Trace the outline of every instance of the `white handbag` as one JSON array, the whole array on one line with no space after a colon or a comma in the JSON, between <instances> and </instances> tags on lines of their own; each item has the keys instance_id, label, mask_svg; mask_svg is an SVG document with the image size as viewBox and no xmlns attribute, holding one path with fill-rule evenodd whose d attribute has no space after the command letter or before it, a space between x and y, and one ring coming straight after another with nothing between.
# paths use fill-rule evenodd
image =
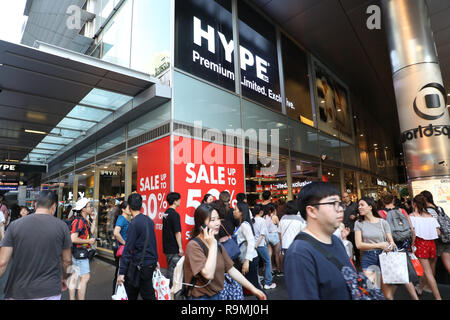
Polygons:
<instances>
[{"instance_id":1,"label":"white handbag","mask_svg":"<svg viewBox=\"0 0 450 320\"><path fill-rule=\"evenodd\" d=\"M170 284L170 280L162 275L161 271L158 269L154 271L152 280L153 286L157 300L171 300Z\"/></svg>"},{"instance_id":2,"label":"white handbag","mask_svg":"<svg viewBox=\"0 0 450 320\"><path fill-rule=\"evenodd\" d=\"M379 255L379 259L381 268L381 272L384 284L405 284L409 283L409 277L407 261L407 252L384 252Z\"/></svg>"},{"instance_id":3,"label":"white handbag","mask_svg":"<svg viewBox=\"0 0 450 320\"><path fill-rule=\"evenodd\" d=\"M112 296L112 299L115 300L128 300L127 294L125 288L123 284L119 285L118 284L115 295Z\"/></svg>"}]
</instances>

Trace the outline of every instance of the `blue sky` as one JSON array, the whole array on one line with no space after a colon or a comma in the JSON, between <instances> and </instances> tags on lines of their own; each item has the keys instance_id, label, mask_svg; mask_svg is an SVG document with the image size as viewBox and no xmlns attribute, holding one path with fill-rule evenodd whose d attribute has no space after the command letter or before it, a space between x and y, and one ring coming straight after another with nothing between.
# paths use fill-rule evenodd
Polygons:
<instances>
[{"instance_id":1,"label":"blue sky","mask_svg":"<svg viewBox=\"0 0 450 320\"><path fill-rule=\"evenodd\" d=\"M0 0L0 39L5 40L10 42L19 43L21 39L22 29L23 24L26 20L26 18L23 14L26 2L26 0Z\"/></svg>"}]
</instances>

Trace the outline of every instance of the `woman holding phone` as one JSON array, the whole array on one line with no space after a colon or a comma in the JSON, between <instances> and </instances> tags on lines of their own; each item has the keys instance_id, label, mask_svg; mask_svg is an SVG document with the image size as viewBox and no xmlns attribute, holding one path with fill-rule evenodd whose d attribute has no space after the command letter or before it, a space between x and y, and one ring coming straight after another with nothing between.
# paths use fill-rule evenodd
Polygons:
<instances>
[{"instance_id":1,"label":"woman holding phone","mask_svg":"<svg viewBox=\"0 0 450 320\"><path fill-rule=\"evenodd\" d=\"M244 287L261 300L267 299L264 293L249 282L237 269L233 267L233 262L229 257L226 251L217 241L215 237L219 233L220 223L219 214L211 205L205 204L201 204L196 210L194 216L195 225L192 231L191 240L187 245L185 256L184 269L185 283L196 283L188 288L188 299L193 300L219 300L219 293L224 289L225 273Z\"/></svg>"}]
</instances>

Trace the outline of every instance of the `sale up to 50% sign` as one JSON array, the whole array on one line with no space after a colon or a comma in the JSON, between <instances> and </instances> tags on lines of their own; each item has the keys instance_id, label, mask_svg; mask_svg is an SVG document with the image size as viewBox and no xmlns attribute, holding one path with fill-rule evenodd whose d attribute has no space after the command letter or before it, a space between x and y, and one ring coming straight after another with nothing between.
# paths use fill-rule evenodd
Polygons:
<instances>
[{"instance_id":1,"label":"sale up to 50% sign","mask_svg":"<svg viewBox=\"0 0 450 320\"><path fill-rule=\"evenodd\" d=\"M142 195L143 201L143 213L153 219L158 215L160 219L167 208L166 194L167 184L166 177L167 179L167 174L161 174L148 177L140 183L144 183L143 189L141 185L141 189L148 190L151 192L148 196L148 200L146 195Z\"/></svg>"}]
</instances>

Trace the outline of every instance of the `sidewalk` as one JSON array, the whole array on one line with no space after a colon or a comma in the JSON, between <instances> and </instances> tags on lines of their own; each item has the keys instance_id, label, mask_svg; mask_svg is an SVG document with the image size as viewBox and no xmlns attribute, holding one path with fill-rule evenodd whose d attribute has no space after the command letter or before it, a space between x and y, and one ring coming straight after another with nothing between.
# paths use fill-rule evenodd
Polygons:
<instances>
[{"instance_id":1,"label":"sidewalk","mask_svg":"<svg viewBox=\"0 0 450 320\"><path fill-rule=\"evenodd\" d=\"M86 299L89 300L111 300L112 292L112 282L114 277L115 267L111 264L99 259L94 259L91 263L91 278L88 284ZM284 278L276 276L273 280L277 285L276 289L266 290L266 293L269 300L288 300L288 296L286 290ZM410 297L403 285L399 287L395 295L395 300L410 300ZM441 295L444 300L450 300L450 285L444 285L440 284L439 288ZM433 294L424 292L420 299L423 300L434 300ZM68 300L69 298L68 290L62 294L62 300ZM256 300L256 297L246 297L246 300Z\"/></svg>"}]
</instances>

